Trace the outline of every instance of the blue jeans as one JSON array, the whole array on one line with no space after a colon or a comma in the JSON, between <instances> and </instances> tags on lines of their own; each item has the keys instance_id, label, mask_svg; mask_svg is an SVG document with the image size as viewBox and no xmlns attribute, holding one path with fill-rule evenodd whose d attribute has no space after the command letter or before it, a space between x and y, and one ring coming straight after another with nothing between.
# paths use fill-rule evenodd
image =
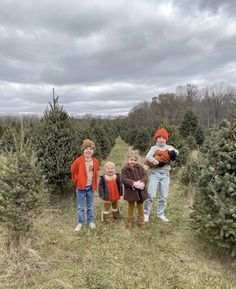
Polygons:
<instances>
[{"instance_id":1,"label":"blue jeans","mask_svg":"<svg viewBox=\"0 0 236 289\"><path fill-rule=\"evenodd\" d=\"M94 222L94 193L91 186L86 186L85 190L81 190L77 189L76 190L77 208L78 220L79 223L84 224L85 222L85 201L86 199L87 213L87 223L89 224Z\"/></svg>"},{"instance_id":2,"label":"blue jeans","mask_svg":"<svg viewBox=\"0 0 236 289\"><path fill-rule=\"evenodd\" d=\"M155 171L153 171L150 176L149 182L148 193L148 198L145 202L144 207L144 215L149 216L151 212L154 200L156 196L157 189L159 189L159 194L157 210L157 217L161 217L164 216L164 211L167 205L167 200L169 189L170 178L168 173L162 173Z\"/></svg>"}]
</instances>

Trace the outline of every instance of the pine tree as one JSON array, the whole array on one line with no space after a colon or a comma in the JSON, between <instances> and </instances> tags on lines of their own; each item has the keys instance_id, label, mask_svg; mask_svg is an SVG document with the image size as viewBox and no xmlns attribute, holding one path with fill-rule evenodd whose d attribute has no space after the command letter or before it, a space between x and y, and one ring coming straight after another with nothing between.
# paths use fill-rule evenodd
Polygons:
<instances>
[{"instance_id":1,"label":"pine tree","mask_svg":"<svg viewBox=\"0 0 236 289\"><path fill-rule=\"evenodd\" d=\"M205 135L204 143L202 147L200 149L201 152L206 155L211 151L212 147L213 146L220 141L220 137L221 137L219 133L219 129L217 128L210 128L212 129L207 129Z\"/></svg>"},{"instance_id":2,"label":"pine tree","mask_svg":"<svg viewBox=\"0 0 236 289\"><path fill-rule=\"evenodd\" d=\"M135 137L135 140L133 146L135 150L137 149L142 154L146 152L149 147L149 142L150 144L151 137L148 131L145 127L141 126L137 131L137 133Z\"/></svg>"},{"instance_id":3,"label":"pine tree","mask_svg":"<svg viewBox=\"0 0 236 289\"><path fill-rule=\"evenodd\" d=\"M109 153L112 146L108 138L105 130L102 124L95 124L92 129L93 137L96 147L96 156L101 160L102 158L106 158L106 157Z\"/></svg>"},{"instance_id":4,"label":"pine tree","mask_svg":"<svg viewBox=\"0 0 236 289\"><path fill-rule=\"evenodd\" d=\"M62 193L64 189L64 185L69 181L70 177L69 167L78 153L78 148L76 144L76 136L74 128L68 115L64 110L62 106L59 106L58 97L53 96L53 100L50 104L50 109L46 110L43 117L36 127L33 139L33 144L40 162L41 166L50 186L54 189L55 193L59 190Z\"/></svg>"},{"instance_id":5,"label":"pine tree","mask_svg":"<svg viewBox=\"0 0 236 289\"><path fill-rule=\"evenodd\" d=\"M114 124L113 123L113 122L106 120L108 121L104 121L103 126L106 133L108 139L109 139L111 145L111 149L114 146L115 142L116 139L118 135L118 131Z\"/></svg>"},{"instance_id":6,"label":"pine tree","mask_svg":"<svg viewBox=\"0 0 236 289\"><path fill-rule=\"evenodd\" d=\"M163 127L168 131L169 135L169 141L168 139L167 143L174 146L179 152L178 156L175 163L177 167L178 166L181 166L185 164L188 158L190 151L185 139L181 136L179 130L176 126L164 124L162 127Z\"/></svg>"},{"instance_id":7,"label":"pine tree","mask_svg":"<svg viewBox=\"0 0 236 289\"><path fill-rule=\"evenodd\" d=\"M19 138L14 137L14 150L3 152L0 159L0 221L4 228L8 236L9 244L16 246L20 245L21 239L26 236L26 234L30 232L33 226L34 221L40 214L42 206L43 205L47 195L46 184L37 160L36 154L33 150L29 141L25 141L23 127Z\"/></svg>"},{"instance_id":8,"label":"pine tree","mask_svg":"<svg viewBox=\"0 0 236 289\"><path fill-rule=\"evenodd\" d=\"M204 142L205 137L204 135L204 131L203 129L199 124L197 128L196 127L195 136L195 140L197 145L202 146Z\"/></svg>"},{"instance_id":9,"label":"pine tree","mask_svg":"<svg viewBox=\"0 0 236 289\"><path fill-rule=\"evenodd\" d=\"M5 126L1 124L0 125L0 138L1 140L2 136L6 129L6 126Z\"/></svg>"},{"instance_id":10,"label":"pine tree","mask_svg":"<svg viewBox=\"0 0 236 289\"><path fill-rule=\"evenodd\" d=\"M14 140L13 135L15 134L17 138L17 133L16 129L9 127L7 127L3 133L1 138L0 141L0 150L4 151L5 150L14 150Z\"/></svg>"},{"instance_id":11,"label":"pine tree","mask_svg":"<svg viewBox=\"0 0 236 289\"><path fill-rule=\"evenodd\" d=\"M196 141L194 136L190 134L190 135L186 137L185 142L186 140L186 143L190 149L191 150L197 149L196 148L197 146Z\"/></svg>"},{"instance_id":12,"label":"pine tree","mask_svg":"<svg viewBox=\"0 0 236 289\"><path fill-rule=\"evenodd\" d=\"M195 133L198 126L198 120L196 116L193 112L192 110L188 110L185 114L182 122L180 128L180 134L185 138L190 135L195 136Z\"/></svg>"},{"instance_id":13,"label":"pine tree","mask_svg":"<svg viewBox=\"0 0 236 289\"><path fill-rule=\"evenodd\" d=\"M227 249L231 251L234 256L236 253L236 173L236 148L235 144L236 140L236 126L231 126L228 122L227 126L223 126L219 131L219 142L212 146L208 153L205 165L200 178L193 205L193 211L191 215L192 223L193 228L198 230L204 234L211 242L215 243L219 246Z\"/></svg>"},{"instance_id":14,"label":"pine tree","mask_svg":"<svg viewBox=\"0 0 236 289\"><path fill-rule=\"evenodd\" d=\"M129 145L133 145L136 139L136 137L138 133L138 129L128 129L128 130L125 135L125 141L128 142Z\"/></svg>"}]
</instances>

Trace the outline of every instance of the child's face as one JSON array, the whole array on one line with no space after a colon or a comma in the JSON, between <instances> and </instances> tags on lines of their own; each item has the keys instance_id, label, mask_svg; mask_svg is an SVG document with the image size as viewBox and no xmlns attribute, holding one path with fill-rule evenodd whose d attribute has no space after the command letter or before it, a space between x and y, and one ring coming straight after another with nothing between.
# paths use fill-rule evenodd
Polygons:
<instances>
[{"instance_id":1,"label":"child's face","mask_svg":"<svg viewBox=\"0 0 236 289\"><path fill-rule=\"evenodd\" d=\"M161 145L165 145L166 143L166 139L162 137L158 137L156 140L157 144Z\"/></svg>"},{"instance_id":2,"label":"child's face","mask_svg":"<svg viewBox=\"0 0 236 289\"><path fill-rule=\"evenodd\" d=\"M114 166L106 166L105 170L105 174L109 176L111 176L115 173L115 169Z\"/></svg>"},{"instance_id":3,"label":"child's face","mask_svg":"<svg viewBox=\"0 0 236 289\"><path fill-rule=\"evenodd\" d=\"M138 163L138 162L137 158L136 158L132 156L128 159L128 164L133 167Z\"/></svg>"},{"instance_id":4,"label":"child's face","mask_svg":"<svg viewBox=\"0 0 236 289\"><path fill-rule=\"evenodd\" d=\"M83 155L88 158L90 158L94 153L94 149L91 147L86 147L83 152Z\"/></svg>"}]
</instances>

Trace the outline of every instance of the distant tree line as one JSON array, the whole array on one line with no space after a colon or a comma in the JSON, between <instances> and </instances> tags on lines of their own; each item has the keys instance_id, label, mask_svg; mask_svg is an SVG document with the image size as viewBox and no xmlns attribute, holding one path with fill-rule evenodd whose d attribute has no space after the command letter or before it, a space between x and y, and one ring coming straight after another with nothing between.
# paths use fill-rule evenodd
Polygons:
<instances>
[{"instance_id":1,"label":"distant tree line","mask_svg":"<svg viewBox=\"0 0 236 289\"><path fill-rule=\"evenodd\" d=\"M193 84L188 84L183 86L178 86L175 93L160 93L157 97L153 97L151 101L142 102L135 106L129 113L127 119L127 127L133 129L142 126L154 130L159 127L163 123L167 123L176 125L180 125L187 110L192 110L198 119L200 125L206 128L210 128L216 126L224 119L233 120L232 111L232 104L236 99L236 89L222 84L214 85L216 86L199 90L197 86Z\"/></svg>"}]
</instances>

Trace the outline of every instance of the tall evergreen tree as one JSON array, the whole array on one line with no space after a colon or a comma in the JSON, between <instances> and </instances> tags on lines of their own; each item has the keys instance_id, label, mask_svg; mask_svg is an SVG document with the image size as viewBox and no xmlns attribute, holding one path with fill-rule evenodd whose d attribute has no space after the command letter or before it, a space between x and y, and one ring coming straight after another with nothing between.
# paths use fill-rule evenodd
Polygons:
<instances>
[{"instance_id":1,"label":"tall evergreen tree","mask_svg":"<svg viewBox=\"0 0 236 289\"><path fill-rule=\"evenodd\" d=\"M32 229L34 221L40 214L42 206L45 200L47 190L46 189L45 180L40 169L36 155L28 141L25 141L23 129L19 138L14 137L14 150L3 152L0 159L0 221L4 228L8 236L9 243L18 246L22 238Z\"/></svg>"},{"instance_id":2,"label":"tall evergreen tree","mask_svg":"<svg viewBox=\"0 0 236 289\"><path fill-rule=\"evenodd\" d=\"M42 168L50 186L55 189L55 194L58 189L63 192L65 183L70 179L69 167L78 153L78 148L76 144L75 131L68 114L64 111L63 107L58 104L58 97L53 96L53 100L50 104L50 109L46 109L43 117L36 127L33 139L33 144L41 164Z\"/></svg>"},{"instance_id":3,"label":"tall evergreen tree","mask_svg":"<svg viewBox=\"0 0 236 289\"><path fill-rule=\"evenodd\" d=\"M212 242L231 251L234 256L236 253L236 144L236 126L231 126L228 122L227 126L222 127L219 131L219 142L214 144L208 152L208 157L201 175L198 188L193 205L193 211L191 215L193 228L197 229L204 234Z\"/></svg>"}]
</instances>

